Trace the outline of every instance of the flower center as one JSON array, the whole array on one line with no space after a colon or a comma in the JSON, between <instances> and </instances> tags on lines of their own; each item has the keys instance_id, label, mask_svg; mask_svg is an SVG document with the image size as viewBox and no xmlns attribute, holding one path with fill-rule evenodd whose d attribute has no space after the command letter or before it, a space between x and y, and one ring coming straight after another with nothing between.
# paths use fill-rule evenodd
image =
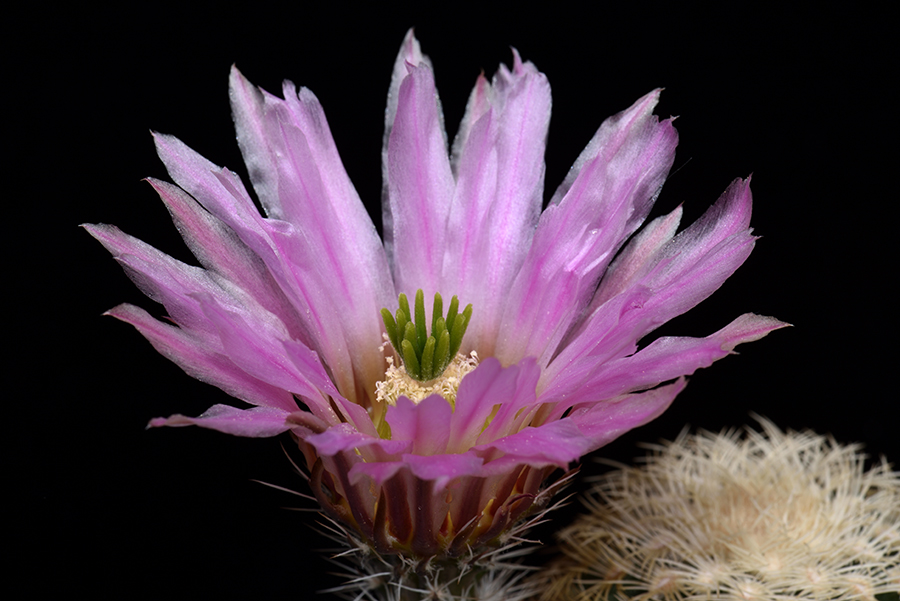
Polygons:
<instances>
[{"instance_id":1,"label":"flower center","mask_svg":"<svg viewBox=\"0 0 900 601\"><path fill-rule=\"evenodd\" d=\"M429 382L441 376L457 355L472 314L472 304L467 305L462 313L458 313L459 303L457 296L452 297L446 318L443 317L443 302L440 294L435 293L431 322L431 335L427 334L423 289L416 291L414 315L410 309L407 297L402 292L399 296L399 307L396 312L396 318L386 307L380 311L391 343L398 354L409 377L420 382Z\"/></svg>"},{"instance_id":2,"label":"flower center","mask_svg":"<svg viewBox=\"0 0 900 601\"><path fill-rule=\"evenodd\" d=\"M477 353L473 350L468 358L458 353L439 377L427 382L422 382L413 378L404 370L394 365L392 356L388 358L389 366L385 374L385 380L376 383L376 398L381 401L394 406L400 396L405 396L416 404L430 395L438 394L445 398L455 410L455 400L461 380L465 375L474 370L478 363Z\"/></svg>"}]
</instances>

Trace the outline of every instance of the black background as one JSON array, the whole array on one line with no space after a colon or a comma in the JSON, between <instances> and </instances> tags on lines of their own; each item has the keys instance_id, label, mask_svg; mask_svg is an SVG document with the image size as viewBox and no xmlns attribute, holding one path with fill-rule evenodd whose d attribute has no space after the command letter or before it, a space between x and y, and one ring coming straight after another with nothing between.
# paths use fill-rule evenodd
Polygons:
<instances>
[{"instance_id":1,"label":"black background","mask_svg":"<svg viewBox=\"0 0 900 601\"><path fill-rule=\"evenodd\" d=\"M601 122L656 86L666 87L657 114L678 116L680 144L674 170L653 214L685 204L685 224L698 217L735 177L753 175L755 233L763 236L749 260L714 296L658 333L706 336L745 311L771 315L795 324L698 373L664 417L600 450L599 455L625 461L641 453L635 443L675 437L686 424L713 430L750 423L753 411L786 428L811 428L900 462L894 344L896 336L896 213L893 79L882 16L860 10L762 13L753 3L703 11L677 5L599 6L588 12L560 3L538 13L511 4L495 12L483 4L383 10L330 6L200 3L169 9L158 4L115 9L87 6L13 18L6 85L7 200L7 348L7 464L12 471L14 505L6 517L18 575L12 582L30 593L90 591L135 597L234 594L312 598L314 590L339 583L317 550L329 544L311 530L316 515L288 512L281 507L312 505L250 481L256 479L304 491L280 448L290 439L240 439L196 428L144 431L148 418L178 412L194 416L227 396L192 379L157 354L133 329L100 313L123 301L154 309L97 243L76 226L83 222L109 222L183 260L192 260L145 176L168 178L153 149L149 129L174 134L212 161L246 175L234 137L227 98L227 71L234 62L251 81L276 94L284 77L313 90L323 105L346 168L377 221L381 186L380 157L384 104L392 63L407 27L413 26L433 65L451 137L477 74L510 62L510 45L549 76L555 100L547 154L547 199ZM575 504L537 534L545 541L578 511ZM587 458L584 472L600 470Z\"/></svg>"}]
</instances>

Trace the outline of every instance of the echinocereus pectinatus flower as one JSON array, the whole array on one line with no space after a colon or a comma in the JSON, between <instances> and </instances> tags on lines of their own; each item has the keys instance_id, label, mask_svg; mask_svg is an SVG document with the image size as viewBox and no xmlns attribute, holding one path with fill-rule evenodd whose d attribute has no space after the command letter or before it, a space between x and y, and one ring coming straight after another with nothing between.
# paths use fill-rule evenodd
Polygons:
<instances>
[{"instance_id":1,"label":"echinocereus pectinatus flower","mask_svg":"<svg viewBox=\"0 0 900 601\"><path fill-rule=\"evenodd\" d=\"M192 375L251 405L247 409L219 403L198 417L173 416L151 420L151 426L197 425L235 435L264 437L290 431L305 455L314 491L325 511L380 553L419 558L454 556L499 539L519 517L534 509L545 476L661 414L685 386L685 376L785 324L748 313L706 338L662 337L638 351L638 341L666 321L686 311L715 291L749 255L755 240L750 228L751 196L748 180L736 180L696 223L678 233L681 208L642 226L673 163L677 135L671 121L653 116L659 89L603 123L542 213L544 152L550 113L550 90L546 77L514 51L512 67L501 66L491 82L479 75L457 135L449 151L431 65L410 31L397 58L390 86L383 151L385 239L381 240L342 165L322 108L312 92L286 81L282 99L252 86L235 68L230 75L230 95L238 139L263 216L236 174L207 161L171 135L154 135L158 153L176 185L150 179L202 267L186 265L109 225L86 225L148 296L164 306L173 326L132 305L120 305L108 313L135 326L162 353Z\"/></svg>"}]
</instances>

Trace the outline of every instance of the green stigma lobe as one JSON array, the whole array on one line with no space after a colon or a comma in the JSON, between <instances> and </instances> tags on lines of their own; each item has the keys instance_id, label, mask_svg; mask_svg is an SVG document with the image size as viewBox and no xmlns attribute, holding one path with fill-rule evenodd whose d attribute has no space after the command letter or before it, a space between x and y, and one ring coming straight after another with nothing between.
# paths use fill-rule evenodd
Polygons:
<instances>
[{"instance_id":1,"label":"green stigma lobe","mask_svg":"<svg viewBox=\"0 0 900 601\"><path fill-rule=\"evenodd\" d=\"M452 297L446 318L443 315L443 301L440 294L435 294L432 313L430 336L427 331L423 290L419 289L416 293L414 304L414 313L411 312L408 300L405 294L399 294L399 307L394 315L386 308L381 310L382 319L390 342L401 358L408 374L414 379L425 382L439 377L458 353L472 314L472 304L467 305L463 312L459 313L459 302L456 296Z\"/></svg>"},{"instance_id":2,"label":"green stigma lobe","mask_svg":"<svg viewBox=\"0 0 900 601\"><path fill-rule=\"evenodd\" d=\"M424 297L423 291L419 289L416 294L415 301L415 323L417 338L417 351L421 352L425 345L427 337L425 318Z\"/></svg>"}]
</instances>

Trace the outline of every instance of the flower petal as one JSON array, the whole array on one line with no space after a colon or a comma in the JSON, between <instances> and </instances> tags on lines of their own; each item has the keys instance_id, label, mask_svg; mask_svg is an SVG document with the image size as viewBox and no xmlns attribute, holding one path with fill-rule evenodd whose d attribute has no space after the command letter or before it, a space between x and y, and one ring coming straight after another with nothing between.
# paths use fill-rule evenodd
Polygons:
<instances>
[{"instance_id":1,"label":"flower petal","mask_svg":"<svg viewBox=\"0 0 900 601\"><path fill-rule=\"evenodd\" d=\"M384 357L374 348L382 343L380 339L366 338L372 347L373 353L351 353L345 337L350 326L336 308L345 305L345 301L335 304L327 292L332 285L323 283L333 278L327 262L311 251L301 233L289 222L261 218L239 179L230 172L214 165L173 137L156 135L157 149L172 178L202 205L234 230L241 240L263 260L286 296L296 308L304 335L301 340L320 354L329 367L342 394L348 398L365 403L376 378L383 373ZM372 380L356 382L356 373L365 376L360 380ZM354 372L354 359L359 365L359 370Z\"/></svg>"},{"instance_id":2,"label":"flower petal","mask_svg":"<svg viewBox=\"0 0 900 601\"><path fill-rule=\"evenodd\" d=\"M726 327L705 338L677 337L664 337L658 339L634 355L614 360L590 370L590 376L580 383L574 378L563 379L553 388L544 392L540 400L548 402L558 399L562 400L550 416L560 416L570 407L577 404L615 397L625 393L648 389L662 382L693 373L732 353L736 345L761 339L770 332L789 325L774 318L752 314L745 314L736 319Z\"/></svg>"},{"instance_id":3,"label":"flower petal","mask_svg":"<svg viewBox=\"0 0 900 601\"><path fill-rule=\"evenodd\" d=\"M341 396L337 396L332 399L335 401L345 420L359 431L378 440L378 434L373 424L372 419L367 410L358 404L348 400Z\"/></svg>"},{"instance_id":4,"label":"flower petal","mask_svg":"<svg viewBox=\"0 0 900 601\"><path fill-rule=\"evenodd\" d=\"M304 278L315 277L315 285L307 287L308 303L320 308L341 308L342 318L336 323L343 331L343 342L351 348L371 350L351 355L354 370L365 381L374 381L383 374L385 364L375 349L382 343L381 308L395 302L396 297L382 243L341 162L321 106L315 96L306 87L297 91L292 83L284 82L283 101L252 86L235 68L231 71L231 96L239 144L261 202L271 217L290 222L297 232L291 237L292 261L306 264L302 270Z\"/></svg>"},{"instance_id":5,"label":"flower petal","mask_svg":"<svg viewBox=\"0 0 900 601\"><path fill-rule=\"evenodd\" d=\"M319 455L326 456L334 456L346 451L353 455L358 457L369 447L376 447L381 453L399 458L400 454L407 452L411 445L410 441L386 440L360 432L356 427L348 423L342 423L321 433L316 433L308 436L303 440L314 446Z\"/></svg>"},{"instance_id":6,"label":"flower petal","mask_svg":"<svg viewBox=\"0 0 900 601\"><path fill-rule=\"evenodd\" d=\"M181 342L182 352L170 356L186 370L184 355L188 341L207 348L206 355L223 355L215 361L220 365L227 365L226 356L231 360L231 366L238 366L253 378L302 396L322 419L339 422L321 391L335 396L336 391L318 360L302 366L307 371L300 370L284 353L283 340L302 346L299 341L293 341L284 324L276 317L257 304L245 291L211 272L184 264L111 226L85 226L120 262L132 278L147 295L164 304L171 318L191 332L180 335L170 331L166 335L168 346L176 339ZM168 330L150 326L147 318L133 310L123 314L141 324L146 336L159 339ZM291 401L293 411L297 406Z\"/></svg>"},{"instance_id":7,"label":"flower petal","mask_svg":"<svg viewBox=\"0 0 900 601\"><path fill-rule=\"evenodd\" d=\"M466 344L486 354L492 354L507 296L496 292L508 290L528 251L543 199L544 153L551 108L550 87L545 76L530 62L523 64L517 52L513 50L514 60L512 72L502 65L490 86L480 77L472 94L466 116L455 145L459 150L456 193L450 209L443 269L444 289L459 295L464 303L473 303L475 310L467 332Z\"/></svg>"},{"instance_id":8,"label":"flower petal","mask_svg":"<svg viewBox=\"0 0 900 601\"><path fill-rule=\"evenodd\" d=\"M454 177L458 177L460 166L461 157L468 142L470 134L474 125L491 107L490 97L493 91L492 87L482 72L478 76L468 99L466 109L458 131L454 139L451 154L451 167Z\"/></svg>"},{"instance_id":9,"label":"flower petal","mask_svg":"<svg viewBox=\"0 0 900 601\"><path fill-rule=\"evenodd\" d=\"M746 259L752 250L756 238L751 235L750 222L752 203L749 178L745 180L736 179L702 217L685 230L677 235L660 251L656 269L646 279L644 284L664 293L655 295L653 304L666 309L661 313L662 321L666 321L692 308L719 288L722 284Z\"/></svg>"},{"instance_id":10,"label":"flower petal","mask_svg":"<svg viewBox=\"0 0 900 601\"><path fill-rule=\"evenodd\" d=\"M548 383L558 377L578 360L588 357L598 366L609 360L633 353L638 340L661 324L690 309L715 291L743 262L752 250L755 240L749 227L752 200L748 181L736 180L699 220L658 249L638 270L643 276L627 278L628 286L616 296L593 310L545 372L543 383Z\"/></svg>"},{"instance_id":11,"label":"flower petal","mask_svg":"<svg viewBox=\"0 0 900 601\"><path fill-rule=\"evenodd\" d=\"M230 227L204 209L192 198L178 187L149 177L148 181L158 193L168 209L179 232L194 255L206 269L214 272L250 294L258 303L277 316L285 324L293 338L302 338L302 332L296 325L301 321L296 311L284 295L259 257L243 243Z\"/></svg>"},{"instance_id":12,"label":"flower petal","mask_svg":"<svg viewBox=\"0 0 900 601\"><path fill-rule=\"evenodd\" d=\"M298 407L291 394L286 391L251 376L218 351L211 347L194 333L156 320L145 311L135 306L122 304L105 313L132 325L151 342L156 350L183 369L190 376L218 387L230 395L255 405L270 407L286 412L296 411Z\"/></svg>"},{"instance_id":13,"label":"flower petal","mask_svg":"<svg viewBox=\"0 0 900 601\"><path fill-rule=\"evenodd\" d=\"M235 305L235 297L229 294L237 290L226 291L206 270L180 262L136 238L126 234L116 227L103 224L85 224L85 229L107 249L123 268L128 276L143 293L153 300L162 304L166 309L170 318L180 325L207 334L215 331L203 315L198 303L191 295L202 291L220 297L225 304Z\"/></svg>"},{"instance_id":14,"label":"flower petal","mask_svg":"<svg viewBox=\"0 0 900 601\"><path fill-rule=\"evenodd\" d=\"M448 401L439 395L432 395L415 404L404 396L400 397L395 405L389 406L386 419L391 428L391 440L412 440L411 452L420 455L435 455L444 453L449 439L452 410Z\"/></svg>"},{"instance_id":15,"label":"flower petal","mask_svg":"<svg viewBox=\"0 0 900 601\"><path fill-rule=\"evenodd\" d=\"M517 433L486 444L474 447L473 451L480 455L490 457L482 472L482 476L499 475L518 465L527 465L538 468L552 466L564 468L571 462L576 460L591 449L591 440L584 435L574 421L565 419L552 422L536 427L529 427Z\"/></svg>"},{"instance_id":16,"label":"flower petal","mask_svg":"<svg viewBox=\"0 0 900 601\"><path fill-rule=\"evenodd\" d=\"M676 382L641 393L628 395L605 402L586 404L580 407L576 407L566 419L572 421L583 435L591 441L588 451L594 450L608 444L629 430L647 423L661 415L686 385L686 378L679 378Z\"/></svg>"},{"instance_id":17,"label":"flower petal","mask_svg":"<svg viewBox=\"0 0 900 601\"><path fill-rule=\"evenodd\" d=\"M524 407L533 402L536 382L541 371L533 360L525 360L518 364L503 368L497 359L492 357L486 359L463 379L458 390L455 407L450 424L450 437L447 447L447 453L463 453L474 445L488 424L488 420L496 406L509 402L517 407ZM500 423L491 432L500 432L515 414L504 412Z\"/></svg>"},{"instance_id":18,"label":"flower petal","mask_svg":"<svg viewBox=\"0 0 900 601\"><path fill-rule=\"evenodd\" d=\"M225 405L214 405L200 416L196 418L187 417L179 414L174 415L168 418L155 418L149 422L148 427L177 426L195 425L206 428L217 430L231 435L251 437L272 437L290 429L292 425L286 422L286 417L290 414L282 410L266 407L256 407L244 410Z\"/></svg>"},{"instance_id":19,"label":"flower petal","mask_svg":"<svg viewBox=\"0 0 900 601\"><path fill-rule=\"evenodd\" d=\"M259 254L258 241L254 244L241 233L257 230L262 218L240 179L233 173L214 164L201 156L176 137L154 132L154 141L157 152L174 182L196 199L202 206L229 226L238 234L242 241Z\"/></svg>"},{"instance_id":20,"label":"flower petal","mask_svg":"<svg viewBox=\"0 0 900 601\"><path fill-rule=\"evenodd\" d=\"M483 462L480 458L470 453L463 454L450 454L426 456L408 454L403 456L403 460L410 468L414 476L426 481L433 481L436 489L442 489L452 479L476 474L480 474Z\"/></svg>"},{"instance_id":21,"label":"flower petal","mask_svg":"<svg viewBox=\"0 0 900 601\"><path fill-rule=\"evenodd\" d=\"M635 355L612 361L602 367L583 385L582 389L594 391L595 398L607 398L634 391L642 390L683 375L690 375L698 369L710 366L714 362L732 353L737 345L761 339L770 332L789 325L774 318L752 314L745 314L736 319L726 327L705 338L675 337L659 338Z\"/></svg>"},{"instance_id":22,"label":"flower petal","mask_svg":"<svg viewBox=\"0 0 900 601\"><path fill-rule=\"evenodd\" d=\"M199 293L195 296L202 306L203 312L216 329L223 346L223 350L234 363L255 377L298 395L306 401L319 405L328 405L316 383L333 394L335 390L317 357L307 351L310 359L302 364L296 361L285 351L285 341L297 346L301 343L290 340L261 319L251 319L257 315L243 316L222 306L211 295Z\"/></svg>"},{"instance_id":23,"label":"flower petal","mask_svg":"<svg viewBox=\"0 0 900 601\"><path fill-rule=\"evenodd\" d=\"M525 424L529 423L538 405L536 390L541 371L534 358L529 357L519 362L519 368L513 394L502 399L502 404L490 419L490 423L485 427L477 439L476 444L481 445L510 435L520 431Z\"/></svg>"},{"instance_id":24,"label":"flower petal","mask_svg":"<svg viewBox=\"0 0 900 601\"><path fill-rule=\"evenodd\" d=\"M658 90L641 99L630 108L606 120L576 162L568 176L542 215L528 256L509 293L509 310L503 313L497 356L506 364L527 356L538 356L542 367L548 364L563 337L593 296L600 278L616 251L643 221L653 204L674 159L677 136L670 120L659 122L652 112L658 100Z\"/></svg>"},{"instance_id":25,"label":"flower petal","mask_svg":"<svg viewBox=\"0 0 900 601\"><path fill-rule=\"evenodd\" d=\"M374 463L363 462L361 461L353 464L352 468L348 472L348 480L353 485L357 485L364 481L366 477L371 478L375 486L380 486L399 472L404 469L408 469L406 462L401 460L396 461L385 461Z\"/></svg>"},{"instance_id":26,"label":"flower petal","mask_svg":"<svg viewBox=\"0 0 900 601\"><path fill-rule=\"evenodd\" d=\"M424 289L425 297L431 299L440 286L447 219L454 188L441 117L437 103L433 74L428 66L407 64L408 75L400 84L396 117L393 122L387 146L386 169L390 223L385 223L386 241L397 290L413 297L417 289Z\"/></svg>"},{"instance_id":27,"label":"flower petal","mask_svg":"<svg viewBox=\"0 0 900 601\"><path fill-rule=\"evenodd\" d=\"M410 28L406 33L393 65L391 80L387 97L387 104L385 114L385 128L383 153L387 152L388 141L397 113L399 98L399 88L408 75L407 65L417 66L421 64L426 66L433 71L433 66L428 56L422 53L420 44L414 34L414 29ZM386 159L382 166L388 165ZM384 181L387 182L387 176Z\"/></svg>"},{"instance_id":28,"label":"flower petal","mask_svg":"<svg viewBox=\"0 0 900 601\"><path fill-rule=\"evenodd\" d=\"M324 432L315 434L306 438L305 441L313 445L318 453L325 456L333 456L344 450L351 450L356 447L371 442L371 437L360 432L354 426L344 423L330 428Z\"/></svg>"},{"instance_id":29,"label":"flower petal","mask_svg":"<svg viewBox=\"0 0 900 601\"><path fill-rule=\"evenodd\" d=\"M668 215L656 218L636 235L610 265L591 303L590 312L629 287L643 276L659 252L676 234L683 213L682 206L678 207Z\"/></svg>"}]
</instances>

